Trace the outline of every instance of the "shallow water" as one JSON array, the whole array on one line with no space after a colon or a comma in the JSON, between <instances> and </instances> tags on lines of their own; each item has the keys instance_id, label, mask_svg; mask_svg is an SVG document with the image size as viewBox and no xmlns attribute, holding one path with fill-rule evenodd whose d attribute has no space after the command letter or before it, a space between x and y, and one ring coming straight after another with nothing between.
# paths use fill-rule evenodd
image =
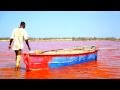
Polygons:
<instances>
[{"instance_id":1,"label":"shallow water","mask_svg":"<svg viewBox=\"0 0 120 90\"><path fill-rule=\"evenodd\" d=\"M120 79L120 42L116 41L44 41L40 42L30 42L31 49L34 50L38 49L40 50L44 50L61 49L70 48L76 46L85 46L94 45L98 47L99 47L98 56L98 57L97 61L92 61L76 65L69 66L63 67L56 69L42 69L38 71L26 71L24 62L23 61L22 59L21 63L21 67L20 71L14 71L15 61L15 56L14 51L10 50L8 50L8 46L9 42L0 42L0 79ZM25 45L23 52L27 52L27 46Z\"/></svg>"}]
</instances>

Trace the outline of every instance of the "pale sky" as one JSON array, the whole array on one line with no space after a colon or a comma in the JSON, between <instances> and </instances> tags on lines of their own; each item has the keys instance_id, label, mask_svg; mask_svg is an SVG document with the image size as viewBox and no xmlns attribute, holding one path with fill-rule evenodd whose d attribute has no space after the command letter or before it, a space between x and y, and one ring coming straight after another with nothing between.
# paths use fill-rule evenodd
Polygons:
<instances>
[{"instance_id":1,"label":"pale sky","mask_svg":"<svg viewBox=\"0 0 120 90\"><path fill-rule=\"evenodd\" d=\"M120 11L0 11L0 37L10 37L11 34L14 28L19 27L20 22L22 21L26 22L26 29L28 33L29 37L38 37L42 38L49 37L87 37L115 37L120 38Z\"/></svg>"}]
</instances>

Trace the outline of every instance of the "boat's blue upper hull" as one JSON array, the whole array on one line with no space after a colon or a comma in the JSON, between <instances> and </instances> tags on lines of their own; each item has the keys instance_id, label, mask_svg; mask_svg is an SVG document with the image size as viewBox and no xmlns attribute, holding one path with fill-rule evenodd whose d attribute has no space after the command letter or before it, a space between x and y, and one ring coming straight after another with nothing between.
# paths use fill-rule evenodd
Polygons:
<instances>
[{"instance_id":1,"label":"boat's blue upper hull","mask_svg":"<svg viewBox=\"0 0 120 90\"><path fill-rule=\"evenodd\" d=\"M53 57L51 61L49 62L48 63L49 67L52 68L56 68L64 66L70 66L68 65L78 64L86 62L93 60L97 60L97 52L93 52L95 53L91 53L83 55L69 56L59 56Z\"/></svg>"}]
</instances>

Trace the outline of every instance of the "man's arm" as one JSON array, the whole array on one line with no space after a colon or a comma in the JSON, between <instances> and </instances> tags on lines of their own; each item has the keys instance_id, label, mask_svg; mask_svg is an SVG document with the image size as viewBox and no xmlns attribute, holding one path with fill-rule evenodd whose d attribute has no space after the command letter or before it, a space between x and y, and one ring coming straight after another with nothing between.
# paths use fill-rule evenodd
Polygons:
<instances>
[{"instance_id":1,"label":"man's arm","mask_svg":"<svg viewBox=\"0 0 120 90\"><path fill-rule=\"evenodd\" d=\"M9 48L10 50L11 48L11 46L13 39L10 39Z\"/></svg>"},{"instance_id":2,"label":"man's arm","mask_svg":"<svg viewBox=\"0 0 120 90\"><path fill-rule=\"evenodd\" d=\"M14 35L15 29L14 29L10 38L9 49L11 49L11 45L13 41L14 37Z\"/></svg>"},{"instance_id":3,"label":"man's arm","mask_svg":"<svg viewBox=\"0 0 120 90\"><path fill-rule=\"evenodd\" d=\"M30 45L29 47L28 36L27 31L24 30L24 39L27 45L29 50L31 50Z\"/></svg>"},{"instance_id":4,"label":"man's arm","mask_svg":"<svg viewBox=\"0 0 120 90\"><path fill-rule=\"evenodd\" d=\"M29 50L31 50L31 49L29 45L28 39L26 40L25 41L27 45Z\"/></svg>"}]
</instances>

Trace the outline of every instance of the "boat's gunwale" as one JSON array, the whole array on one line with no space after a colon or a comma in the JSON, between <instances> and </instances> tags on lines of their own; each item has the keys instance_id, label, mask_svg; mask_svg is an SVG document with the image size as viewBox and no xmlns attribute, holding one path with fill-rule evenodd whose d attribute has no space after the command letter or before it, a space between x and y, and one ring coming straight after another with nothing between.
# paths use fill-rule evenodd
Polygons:
<instances>
[{"instance_id":1,"label":"boat's gunwale","mask_svg":"<svg viewBox=\"0 0 120 90\"><path fill-rule=\"evenodd\" d=\"M73 56L84 55L96 53L98 52L98 48L97 50L95 50L91 52L80 53L72 54L38 54L32 53L34 54L30 53L23 53L23 55L27 55L26 54L30 56Z\"/></svg>"}]
</instances>

